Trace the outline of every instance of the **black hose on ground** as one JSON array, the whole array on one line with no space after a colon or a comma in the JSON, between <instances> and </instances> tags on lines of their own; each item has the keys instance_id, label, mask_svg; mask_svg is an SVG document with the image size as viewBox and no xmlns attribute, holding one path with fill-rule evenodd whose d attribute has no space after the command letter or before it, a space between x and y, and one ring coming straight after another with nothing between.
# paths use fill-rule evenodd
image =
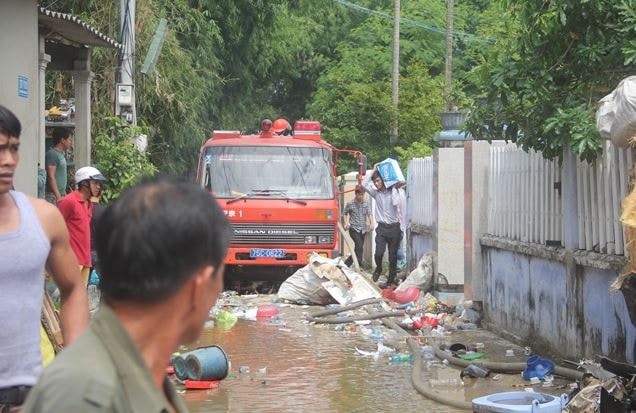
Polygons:
<instances>
[{"instance_id":1,"label":"black hose on ground","mask_svg":"<svg viewBox=\"0 0 636 413\"><path fill-rule=\"evenodd\" d=\"M423 362L421 355L419 343L411 335L392 320L388 319L382 319L384 325L402 334L407 337L407 343L411 351L413 363L412 374L412 383L415 389L425 397L438 403L466 410L472 411L472 403L455 399L454 397L447 396L424 384L425 381L422 377Z\"/></svg>"},{"instance_id":2,"label":"black hose on ground","mask_svg":"<svg viewBox=\"0 0 636 413\"><path fill-rule=\"evenodd\" d=\"M519 373L525 370L527 366L527 363L521 362L505 362L479 361L478 363L484 367L494 372L501 373ZM463 368L469 365L477 361L468 361L455 357L450 353L446 351L443 351L435 346L433 346L435 354L438 358L448 360L450 364ZM578 380L582 379L584 373L576 370L567 368L560 366L556 366L553 372L556 375L574 380Z\"/></svg>"},{"instance_id":3,"label":"black hose on ground","mask_svg":"<svg viewBox=\"0 0 636 413\"><path fill-rule=\"evenodd\" d=\"M413 362L412 382L414 387L424 396L440 403L463 409L472 410L472 403L457 400L440 394L429 387L424 385L424 380L422 377L422 370L423 364L420 349L420 343L411 335L392 320L386 319L382 319L383 324L396 331L408 336L407 343L412 354ZM505 362L485 362L480 362L480 364L492 371L498 373L519 373L525 370L528 364L520 362L515 363ZM452 365L463 368L474 362L455 357L450 353L433 346L436 356L442 360L446 359ZM567 368L560 366L556 366L553 373L556 375L574 380L578 380L582 379L584 373L577 370Z\"/></svg>"},{"instance_id":4,"label":"black hose on ground","mask_svg":"<svg viewBox=\"0 0 636 413\"><path fill-rule=\"evenodd\" d=\"M341 318L318 318L322 316L335 314L364 306L370 304L376 304L382 301L381 299L367 299L347 306L316 312L305 316L308 320L320 323L332 323L336 324L361 320L380 319L384 325L405 336L411 352L413 361L412 382L416 390L426 397L436 402L461 409L472 410L472 403L446 396L425 385L422 376L423 363L420 351L420 344L415 338L394 321L387 317L403 316L405 311L393 312L381 312L371 313L368 308L369 316L360 316ZM520 373L527 367L527 363L517 362L513 363L507 362L489 362L485 361L479 363L493 372L504 373ZM447 360L450 364L463 368L474 362L455 357L450 353L433 346L436 357ZM579 381L583 376L583 372L559 366L556 366L554 370L555 375Z\"/></svg>"}]
</instances>

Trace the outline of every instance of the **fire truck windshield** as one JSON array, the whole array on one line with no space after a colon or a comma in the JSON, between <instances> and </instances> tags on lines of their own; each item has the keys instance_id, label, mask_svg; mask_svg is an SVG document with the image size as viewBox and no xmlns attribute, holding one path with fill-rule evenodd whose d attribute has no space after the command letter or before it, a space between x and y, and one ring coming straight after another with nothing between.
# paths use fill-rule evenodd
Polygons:
<instances>
[{"instance_id":1,"label":"fire truck windshield","mask_svg":"<svg viewBox=\"0 0 636 413\"><path fill-rule=\"evenodd\" d=\"M327 149L319 148L279 146L213 146L205 149L203 166L204 184L219 198L235 198L240 197L278 199L330 199L334 197L334 191L330 165L330 154Z\"/></svg>"}]
</instances>

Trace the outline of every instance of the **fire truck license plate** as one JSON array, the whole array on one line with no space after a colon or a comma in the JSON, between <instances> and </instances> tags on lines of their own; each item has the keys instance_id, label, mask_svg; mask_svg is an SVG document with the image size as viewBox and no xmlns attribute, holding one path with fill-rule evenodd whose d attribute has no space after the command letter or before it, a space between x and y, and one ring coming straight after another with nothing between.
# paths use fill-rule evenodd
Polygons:
<instances>
[{"instance_id":1,"label":"fire truck license plate","mask_svg":"<svg viewBox=\"0 0 636 413\"><path fill-rule=\"evenodd\" d=\"M250 249L250 258L283 258L285 255L284 250L280 249Z\"/></svg>"}]
</instances>

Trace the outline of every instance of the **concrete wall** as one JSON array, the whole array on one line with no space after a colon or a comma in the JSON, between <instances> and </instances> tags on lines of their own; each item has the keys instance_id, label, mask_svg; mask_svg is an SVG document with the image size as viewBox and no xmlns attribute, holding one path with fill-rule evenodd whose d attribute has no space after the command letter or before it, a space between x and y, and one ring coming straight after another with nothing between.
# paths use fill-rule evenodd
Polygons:
<instances>
[{"instance_id":1,"label":"concrete wall","mask_svg":"<svg viewBox=\"0 0 636 413\"><path fill-rule=\"evenodd\" d=\"M2 56L0 60L0 103L14 112L22 124L20 155L20 160L15 178L15 188L33 196L37 196L37 167L39 152L38 128L39 122L38 49L38 25L37 4L35 0L2 0L0 4L0 49ZM26 78L28 85L26 98L18 95L18 77Z\"/></svg>"},{"instance_id":2,"label":"concrete wall","mask_svg":"<svg viewBox=\"0 0 636 413\"><path fill-rule=\"evenodd\" d=\"M482 235L487 232L488 208L488 174L490 159L490 153L491 143L483 141L467 141L464 146L465 150L464 179L465 183L464 200L465 205L464 258L465 262L464 297L471 300L483 300L483 293L482 252L479 240Z\"/></svg>"},{"instance_id":3,"label":"concrete wall","mask_svg":"<svg viewBox=\"0 0 636 413\"><path fill-rule=\"evenodd\" d=\"M622 264L621 259L588 252L567 253L563 248L552 248L491 237L483 237L482 244L484 279L484 322L491 329L506 334L542 353L573 360L603 355L633 364L636 359L636 329L632 321L622 292L610 293L609 287L615 279Z\"/></svg>"},{"instance_id":4,"label":"concrete wall","mask_svg":"<svg viewBox=\"0 0 636 413\"><path fill-rule=\"evenodd\" d=\"M451 285L463 285L465 271L464 246L464 148L437 148L436 168L438 173L437 196L437 208L438 214L437 235L438 273L443 274Z\"/></svg>"}]
</instances>

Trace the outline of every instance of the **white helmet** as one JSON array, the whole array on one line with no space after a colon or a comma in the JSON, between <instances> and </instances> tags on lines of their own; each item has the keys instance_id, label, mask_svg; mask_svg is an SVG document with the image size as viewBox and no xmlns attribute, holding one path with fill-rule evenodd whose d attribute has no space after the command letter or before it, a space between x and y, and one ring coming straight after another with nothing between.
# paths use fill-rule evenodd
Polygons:
<instances>
[{"instance_id":1,"label":"white helmet","mask_svg":"<svg viewBox=\"0 0 636 413\"><path fill-rule=\"evenodd\" d=\"M105 181L106 179L99 170L94 167L89 166L83 167L78 169L75 174L75 179L76 185L85 180Z\"/></svg>"}]
</instances>

